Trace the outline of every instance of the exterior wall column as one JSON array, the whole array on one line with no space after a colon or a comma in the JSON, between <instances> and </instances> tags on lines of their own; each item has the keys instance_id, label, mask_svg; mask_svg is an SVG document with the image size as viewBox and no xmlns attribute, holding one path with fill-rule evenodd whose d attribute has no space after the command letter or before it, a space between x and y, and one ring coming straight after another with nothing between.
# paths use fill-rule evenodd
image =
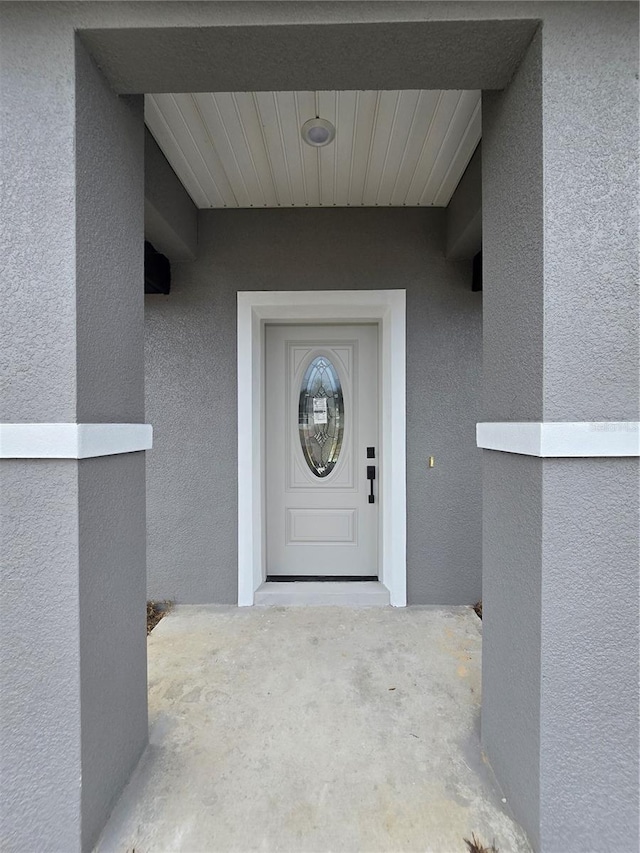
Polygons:
<instances>
[{"instance_id":1,"label":"exterior wall column","mask_svg":"<svg viewBox=\"0 0 640 853\"><path fill-rule=\"evenodd\" d=\"M143 329L143 98L116 98L67 23L55 9L44 15L40 4L7 4L0 11L0 75L3 278L1 351L2 376L0 450L2 541L0 644L0 771L1 775L0 844L5 851L77 851L91 849L114 802L138 760L147 742L145 604L145 456L150 430L144 426Z\"/></svg>"},{"instance_id":2,"label":"exterior wall column","mask_svg":"<svg viewBox=\"0 0 640 853\"><path fill-rule=\"evenodd\" d=\"M483 98L484 422L501 422L500 428L479 426L479 443L483 450L483 743L514 814L542 853L577 853L584 850L629 851L638 849L638 577L639 569L637 168L638 164L638 10L634 4L548 4L544 21L509 88Z\"/></svg>"}]
</instances>

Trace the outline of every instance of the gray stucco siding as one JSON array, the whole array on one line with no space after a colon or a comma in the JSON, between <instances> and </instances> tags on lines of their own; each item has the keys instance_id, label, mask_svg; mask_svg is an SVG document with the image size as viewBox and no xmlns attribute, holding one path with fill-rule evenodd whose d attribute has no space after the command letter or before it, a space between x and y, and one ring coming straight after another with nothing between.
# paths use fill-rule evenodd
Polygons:
<instances>
[{"instance_id":1,"label":"gray stucco siding","mask_svg":"<svg viewBox=\"0 0 640 853\"><path fill-rule=\"evenodd\" d=\"M625 457L592 459L549 459L543 461L543 569L541 595L542 678L540 696L541 722L540 756L541 850L555 851L587 849L625 853L640 849L638 817L639 693L638 676L640 611L640 460Z\"/></svg>"},{"instance_id":2,"label":"gray stucco siding","mask_svg":"<svg viewBox=\"0 0 640 853\"><path fill-rule=\"evenodd\" d=\"M591 4L587 14L580 4L566 3L562 14L554 15L553 25L544 27L542 148L544 153L544 360L544 419L549 420L637 420L640 416L638 289L640 277L640 253L638 247L638 175L640 164L640 118L638 108L638 53L639 7L637 3Z\"/></svg>"},{"instance_id":3,"label":"gray stucco siding","mask_svg":"<svg viewBox=\"0 0 640 853\"><path fill-rule=\"evenodd\" d=\"M481 421L539 421L543 415L544 318L539 306L543 296L543 224L542 77L542 36L538 31L510 87L502 92L483 92L482 195L484 325L483 330L483 370L484 376Z\"/></svg>"},{"instance_id":4,"label":"gray stucco siding","mask_svg":"<svg viewBox=\"0 0 640 853\"><path fill-rule=\"evenodd\" d=\"M78 851L91 849L111 808L147 743L145 603L145 474L143 453L125 453L90 459L3 459L1 495L0 767L3 793L0 804L0 846L8 851ZM143 304L143 98L116 96L56 6L50 14L20 5L0 6L2 143L0 147L3 187L2 245L3 277L2 322L3 420L10 422L115 423L139 422L144 419Z\"/></svg>"},{"instance_id":5,"label":"gray stucco siding","mask_svg":"<svg viewBox=\"0 0 640 853\"><path fill-rule=\"evenodd\" d=\"M480 454L475 445L475 426L480 392L482 295L471 291L471 263L447 261L444 256L445 213L441 210L310 210L200 212L200 253L194 263L175 264L173 290L169 297L146 297L146 403L148 420L154 425L154 448L147 465L149 595L187 602L235 602L237 595L236 295L238 290L376 289L403 288L407 290L407 398L408 595L410 603L447 604L472 603L481 595L481 537ZM428 455L436 456L435 468L427 469Z\"/></svg>"},{"instance_id":6,"label":"gray stucco siding","mask_svg":"<svg viewBox=\"0 0 640 853\"><path fill-rule=\"evenodd\" d=\"M76 38L77 83L75 96L76 110L76 276L77 422L141 422L144 418L144 400L143 341L140 334L144 313L143 279L144 153L143 97L139 96L116 97L80 41Z\"/></svg>"},{"instance_id":7,"label":"gray stucco siding","mask_svg":"<svg viewBox=\"0 0 640 853\"><path fill-rule=\"evenodd\" d=\"M117 796L136 766L147 737L147 692L145 612L146 595L145 556L145 453L130 453L78 461L79 521L79 592L80 606L79 647L82 676L80 691L82 738L82 841L84 849L90 849L106 820Z\"/></svg>"},{"instance_id":8,"label":"gray stucco siding","mask_svg":"<svg viewBox=\"0 0 640 853\"><path fill-rule=\"evenodd\" d=\"M638 289L637 194L638 122L637 94L638 4L553 4L508 89L483 94L484 372L483 421L632 421L638 418ZM509 802L538 849L555 853L586 850L628 852L638 849L637 708L639 519L638 460L633 458L539 459L486 451L483 482L483 742ZM624 675L628 660L634 660L634 676Z\"/></svg>"},{"instance_id":9,"label":"gray stucco siding","mask_svg":"<svg viewBox=\"0 0 640 853\"><path fill-rule=\"evenodd\" d=\"M2 180L2 214L0 218L0 262L2 266L2 311L0 318L0 420L5 422L74 421L76 416L75 325L75 167L73 154L75 145L74 44L67 23L22 14L18 4L1 9L0 34L0 173Z\"/></svg>"},{"instance_id":10,"label":"gray stucco siding","mask_svg":"<svg viewBox=\"0 0 640 853\"><path fill-rule=\"evenodd\" d=\"M236 600L236 455L235 296L238 289L404 287L408 296L408 516L409 596L411 603L471 601L480 589L479 456L472 433L475 420L635 420L639 411L637 299L638 3L463 3L329 4L303 3L1 3L0 40L3 212L0 224L3 252L2 404L7 422L142 419L142 265L142 180L140 92L257 88L482 87L483 99L484 296L469 292L470 265L445 261L443 212L410 210L226 212L200 214L206 244L196 262L174 265L174 294L147 299L148 418L157 430L146 479L141 455L85 462L66 460L3 461L3 556L0 751L4 797L0 817L2 842L14 850L86 849L144 745L144 636L128 623L144 596L144 493L149 494L150 593L186 601ZM542 460L486 452L484 496L485 599L483 740L515 814L544 853L637 850L638 463L632 459ZM121 244L108 258L119 283L111 293L96 230ZM479 416L480 299L485 306L483 414ZM33 604L45 589L50 597L48 620L35 622ZM93 609L104 605L97 636L89 636ZM93 55L103 75L79 48L75 33ZM112 753L96 770L94 748ZM102 708L106 678L113 679L114 691ZM118 101L109 86L133 97ZM113 179L115 166L132 180Z\"/></svg>"},{"instance_id":11,"label":"gray stucco siding","mask_svg":"<svg viewBox=\"0 0 640 853\"><path fill-rule=\"evenodd\" d=\"M3 460L0 469L0 613L0 776L2 784L0 803L0 833L4 850L78 851L81 821L80 795L81 761L80 669L77 512L78 502L77 462L70 460ZM42 612L45 595L47 614Z\"/></svg>"},{"instance_id":12,"label":"gray stucco siding","mask_svg":"<svg viewBox=\"0 0 640 853\"><path fill-rule=\"evenodd\" d=\"M539 840L540 803L540 770L541 592L542 464L538 458L484 450L483 455L483 649L482 672L483 695L481 717L482 741L508 801L519 805L518 819L536 845Z\"/></svg>"}]
</instances>

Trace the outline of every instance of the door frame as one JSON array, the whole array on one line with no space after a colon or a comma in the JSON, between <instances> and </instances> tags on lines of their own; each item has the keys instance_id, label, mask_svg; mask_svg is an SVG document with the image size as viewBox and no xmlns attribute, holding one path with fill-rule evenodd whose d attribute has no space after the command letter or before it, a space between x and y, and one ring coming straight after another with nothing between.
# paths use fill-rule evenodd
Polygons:
<instances>
[{"instance_id":1,"label":"door frame","mask_svg":"<svg viewBox=\"0 0 640 853\"><path fill-rule=\"evenodd\" d=\"M266 534L264 454L265 325L272 323L377 323L380 330L379 366L381 427L380 484L380 581L389 590L391 606L406 606L406 290L353 290L347 291L277 291L237 292L238 471L238 606L253 606L255 592L266 578Z\"/></svg>"}]
</instances>

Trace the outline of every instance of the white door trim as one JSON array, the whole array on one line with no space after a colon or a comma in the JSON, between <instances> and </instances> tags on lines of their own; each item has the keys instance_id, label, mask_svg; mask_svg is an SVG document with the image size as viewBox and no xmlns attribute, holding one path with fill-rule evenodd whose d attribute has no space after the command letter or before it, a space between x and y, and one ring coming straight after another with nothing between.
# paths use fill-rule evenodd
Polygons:
<instances>
[{"instance_id":1,"label":"white door trim","mask_svg":"<svg viewBox=\"0 0 640 853\"><path fill-rule=\"evenodd\" d=\"M329 323L352 322L377 322L380 327L381 436L380 481L381 528L380 580L389 591L391 605L406 606L406 321L405 314L406 292L402 290L361 290L355 291L280 291L238 292L237 298L238 468L238 606L253 606L255 592L265 579L265 513L263 421L264 417L264 328L266 323L299 322Z\"/></svg>"}]
</instances>

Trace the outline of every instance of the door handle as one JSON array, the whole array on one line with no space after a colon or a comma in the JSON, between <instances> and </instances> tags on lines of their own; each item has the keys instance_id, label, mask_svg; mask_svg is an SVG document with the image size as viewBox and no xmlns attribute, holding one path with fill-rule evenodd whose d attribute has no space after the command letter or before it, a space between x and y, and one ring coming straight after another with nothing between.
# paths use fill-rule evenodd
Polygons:
<instances>
[{"instance_id":1,"label":"door handle","mask_svg":"<svg viewBox=\"0 0 640 853\"><path fill-rule=\"evenodd\" d=\"M368 497L368 502L371 504L375 502L374 491L374 486L373 484L376 477L376 470L375 466L371 465L367 467L367 478L370 483L370 493Z\"/></svg>"}]
</instances>

